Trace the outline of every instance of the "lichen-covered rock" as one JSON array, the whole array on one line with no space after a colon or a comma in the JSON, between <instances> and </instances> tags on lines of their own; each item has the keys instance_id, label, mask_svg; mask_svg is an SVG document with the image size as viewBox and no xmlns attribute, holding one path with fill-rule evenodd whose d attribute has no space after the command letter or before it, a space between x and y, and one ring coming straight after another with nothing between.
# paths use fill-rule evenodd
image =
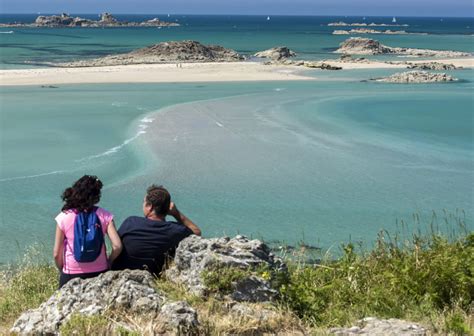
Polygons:
<instances>
[{"instance_id":1,"label":"lichen-covered rock","mask_svg":"<svg viewBox=\"0 0 474 336\"><path fill-rule=\"evenodd\" d=\"M230 294L235 300L256 302L273 300L277 295L277 291L272 288L268 278L277 273L286 272L286 266L279 260L274 257L267 245L258 240L250 240L242 236L237 236L231 239L227 237L206 239L196 236L191 236L182 241L177 248L173 266L165 272L165 276L170 281L184 285L193 293L201 296L206 295L210 292L203 279L205 273L221 269L232 268L249 271L247 275L232 283ZM251 272L250 271L259 268L268 269L267 279Z\"/></svg>"},{"instance_id":2,"label":"lichen-covered rock","mask_svg":"<svg viewBox=\"0 0 474 336\"><path fill-rule=\"evenodd\" d=\"M419 325L412 322L396 319L391 319L385 320L371 317L367 317L357 322L357 325L349 328L333 328L329 330L330 333L335 335L342 336L365 335L380 336L378 335L391 336L423 336L427 335L427 329Z\"/></svg>"},{"instance_id":3,"label":"lichen-covered rock","mask_svg":"<svg viewBox=\"0 0 474 336\"><path fill-rule=\"evenodd\" d=\"M127 53L107 56L95 59L78 61L66 63L56 64L56 66L69 67L113 66L118 65L141 64L168 63L191 62L232 62L244 60L244 57L233 50L216 45L204 45L199 42L187 40L185 41L176 41L164 42L143 48Z\"/></svg>"},{"instance_id":4,"label":"lichen-covered rock","mask_svg":"<svg viewBox=\"0 0 474 336\"><path fill-rule=\"evenodd\" d=\"M270 59L279 61L287 58L296 56L296 53L288 48L289 47L281 46L279 47L275 47L264 51L258 52L254 55L255 57L266 58L270 58Z\"/></svg>"},{"instance_id":5,"label":"lichen-covered rock","mask_svg":"<svg viewBox=\"0 0 474 336\"><path fill-rule=\"evenodd\" d=\"M198 318L196 311L187 303L183 301L173 302L164 304L161 309L160 314L160 319L163 321L177 333L184 335L188 335L192 334L196 332L199 325Z\"/></svg>"},{"instance_id":6,"label":"lichen-covered rock","mask_svg":"<svg viewBox=\"0 0 474 336\"><path fill-rule=\"evenodd\" d=\"M433 73L425 71L407 71L409 72L396 73L388 77L373 79L378 82L397 83L428 83L445 82L449 82L456 81L457 79L445 73Z\"/></svg>"},{"instance_id":7,"label":"lichen-covered rock","mask_svg":"<svg viewBox=\"0 0 474 336\"><path fill-rule=\"evenodd\" d=\"M38 308L24 312L15 323L11 331L20 334L57 334L60 326L65 322L75 313L87 315L99 314L108 309L120 309L128 312L137 313L158 314L164 299L152 288L153 278L147 271L135 270L116 271L112 271L102 274L95 278L87 279L74 279L70 281L54 294Z\"/></svg>"}]
</instances>

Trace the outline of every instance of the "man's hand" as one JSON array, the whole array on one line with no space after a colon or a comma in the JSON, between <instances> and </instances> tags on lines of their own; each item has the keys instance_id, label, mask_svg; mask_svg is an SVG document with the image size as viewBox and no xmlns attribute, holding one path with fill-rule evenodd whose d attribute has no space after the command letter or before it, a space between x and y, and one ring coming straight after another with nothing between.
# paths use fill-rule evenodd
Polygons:
<instances>
[{"instance_id":1,"label":"man's hand","mask_svg":"<svg viewBox=\"0 0 474 336\"><path fill-rule=\"evenodd\" d=\"M170 202L170 206L169 208L168 215L175 217L175 218L179 217L180 213L179 211L174 203L175 202Z\"/></svg>"}]
</instances>

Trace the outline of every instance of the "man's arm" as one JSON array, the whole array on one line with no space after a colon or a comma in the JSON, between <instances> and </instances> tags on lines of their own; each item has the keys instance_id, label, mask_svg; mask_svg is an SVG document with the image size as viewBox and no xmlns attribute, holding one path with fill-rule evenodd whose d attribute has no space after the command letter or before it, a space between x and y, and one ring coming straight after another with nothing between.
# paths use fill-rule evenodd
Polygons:
<instances>
[{"instance_id":1,"label":"man's arm","mask_svg":"<svg viewBox=\"0 0 474 336\"><path fill-rule=\"evenodd\" d=\"M168 213L168 215L173 216L176 220L177 222L182 224L188 228L196 235L201 236L201 231L197 225L191 220L178 210L176 206L172 201L170 204L170 209Z\"/></svg>"}]
</instances>

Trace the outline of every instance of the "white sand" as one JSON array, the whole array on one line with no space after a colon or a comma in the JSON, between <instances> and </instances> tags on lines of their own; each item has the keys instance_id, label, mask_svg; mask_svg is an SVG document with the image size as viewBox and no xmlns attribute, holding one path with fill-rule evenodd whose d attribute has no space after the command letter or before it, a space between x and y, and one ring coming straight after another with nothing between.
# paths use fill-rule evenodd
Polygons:
<instances>
[{"instance_id":1,"label":"white sand","mask_svg":"<svg viewBox=\"0 0 474 336\"><path fill-rule=\"evenodd\" d=\"M308 68L303 67L276 65L265 65L254 62L230 62L228 63L185 63L179 68L174 64L153 64L95 67L71 68L47 68L0 70L0 85L44 85L67 84L96 83L173 83L196 82L262 81L314 80L314 77L307 77L300 73ZM385 68L404 69L407 65L399 64L390 64L378 61L371 61L367 63L345 63L336 60L325 62L346 69L378 69ZM441 63L452 64L466 68L474 68L474 58L461 58L457 59L437 59L409 61L415 63L434 61Z\"/></svg>"},{"instance_id":2,"label":"white sand","mask_svg":"<svg viewBox=\"0 0 474 336\"><path fill-rule=\"evenodd\" d=\"M92 83L131 83L210 82L243 81L309 80L313 78L296 74L302 69L289 66L280 66L276 67L266 66L253 62L233 62L231 63L185 63L179 68L174 64L152 64L97 67L69 68L48 68L28 69L0 70L0 85L42 85Z\"/></svg>"}]
</instances>

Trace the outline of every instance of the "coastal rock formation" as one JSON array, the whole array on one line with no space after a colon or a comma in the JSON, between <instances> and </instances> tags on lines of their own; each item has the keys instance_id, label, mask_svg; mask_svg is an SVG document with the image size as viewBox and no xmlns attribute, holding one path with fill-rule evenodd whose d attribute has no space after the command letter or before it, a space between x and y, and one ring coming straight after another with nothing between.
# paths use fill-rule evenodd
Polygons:
<instances>
[{"instance_id":1,"label":"coastal rock formation","mask_svg":"<svg viewBox=\"0 0 474 336\"><path fill-rule=\"evenodd\" d=\"M379 41L366 38L354 37L348 39L341 43L339 49L335 52L346 54L367 55L371 55L391 53L391 48L382 45Z\"/></svg>"},{"instance_id":2,"label":"coastal rock formation","mask_svg":"<svg viewBox=\"0 0 474 336\"><path fill-rule=\"evenodd\" d=\"M178 41L164 42L133 51L128 53L108 56L96 59L71 62L65 63L55 64L56 66L65 67L79 67L108 66L138 64L168 63L191 62L232 62L244 60L244 57L233 50L216 45L204 45L196 41L191 41Z\"/></svg>"},{"instance_id":3,"label":"coastal rock formation","mask_svg":"<svg viewBox=\"0 0 474 336\"><path fill-rule=\"evenodd\" d=\"M389 47L381 44L379 41L367 38L356 37L352 37L341 43L339 48L335 51L339 53L365 55L390 54L430 57L462 57L471 56L471 54L469 53L454 51L433 50L427 49L401 48L397 47Z\"/></svg>"},{"instance_id":4,"label":"coastal rock formation","mask_svg":"<svg viewBox=\"0 0 474 336\"><path fill-rule=\"evenodd\" d=\"M273 60L265 62L264 65L284 65L301 66L315 69L330 70L340 70L343 68L341 67L332 65L323 61L312 61L298 60L296 61L284 58L280 60Z\"/></svg>"},{"instance_id":5,"label":"coastal rock formation","mask_svg":"<svg viewBox=\"0 0 474 336\"><path fill-rule=\"evenodd\" d=\"M344 30L337 30L333 31L333 35L339 35L360 34L376 34L397 35L402 35L411 34L422 35L426 35L426 33L410 33L404 30L396 30L398 31L390 30L386 30L384 31L365 28L356 28L358 29Z\"/></svg>"},{"instance_id":6,"label":"coastal rock formation","mask_svg":"<svg viewBox=\"0 0 474 336\"><path fill-rule=\"evenodd\" d=\"M391 319L385 320L372 317L367 317L357 322L357 325L349 328L332 328L329 332L334 335L342 336L363 335L374 335L397 336L423 336L428 335L428 330L419 325L412 322L396 319Z\"/></svg>"},{"instance_id":7,"label":"coastal rock formation","mask_svg":"<svg viewBox=\"0 0 474 336\"><path fill-rule=\"evenodd\" d=\"M228 288L229 296L236 301L245 301L258 302L271 301L279 294L271 286L271 279L275 274L286 271L286 266L272 255L268 246L258 240L250 240L242 236L237 236L231 239L226 237L220 238L205 239L197 236L191 236L182 241L177 249L173 266L164 273L168 280L185 286L190 292L200 296L209 295L212 291L204 279L208 276L220 277L222 272L235 270L240 272L238 278L233 278ZM262 274L258 274L257 269L266 269Z\"/></svg>"},{"instance_id":8,"label":"coastal rock formation","mask_svg":"<svg viewBox=\"0 0 474 336\"><path fill-rule=\"evenodd\" d=\"M289 47L282 46L280 47L275 47L264 51L258 52L254 55L254 56L262 58L270 58L270 59L279 61L280 60L296 56L296 53L288 48Z\"/></svg>"},{"instance_id":9,"label":"coastal rock formation","mask_svg":"<svg viewBox=\"0 0 474 336\"><path fill-rule=\"evenodd\" d=\"M463 69L462 67L458 67L452 64L447 64L435 62L414 63L407 62L408 66L408 69L432 70L452 70Z\"/></svg>"},{"instance_id":10,"label":"coastal rock formation","mask_svg":"<svg viewBox=\"0 0 474 336\"><path fill-rule=\"evenodd\" d=\"M337 22L329 23L328 26L346 26L367 27L388 27L386 26L395 27L407 27L410 25L406 24L401 25L399 24L387 24L381 23L383 24L369 23L371 24L363 23L348 23L341 21Z\"/></svg>"},{"instance_id":11,"label":"coastal rock formation","mask_svg":"<svg viewBox=\"0 0 474 336\"><path fill-rule=\"evenodd\" d=\"M42 16L38 16L33 24L17 23L0 24L0 27L52 27L56 28L69 27L122 27L145 26L179 26L178 23L161 21L155 17L155 19L142 22L127 22L119 21L108 12L100 14L100 20L96 21L78 17L72 17L65 13L60 15Z\"/></svg>"},{"instance_id":12,"label":"coastal rock formation","mask_svg":"<svg viewBox=\"0 0 474 336\"><path fill-rule=\"evenodd\" d=\"M133 271L127 270L122 272L107 272L95 278L83 280L78 278L70 281L38 308L24 312L15 323L11 331L15 333L26 334L57 334L61 325L65 322L75 313L90 315L100 314L109 309L122 309L132 313L146 312L148 314L158 314L164 299L152 287L153 278L147 271Z\"/></svg>"},{"instance_id":13,"label":"coastal rock formation","mask_svg":"<svg viewBox=\"0 0 474 336\"><path fill-rule=\"evenodd\" d=\"M101 14L101 18L99 22L106 25L116 24L117 22L116 18L114 17L109 13L106 12Z\"/></svg>"},{"instance_id":14,"label":"coastal rock formation","mask_svg":"<svg viewBox=\"0 0 474 336\"><path fill-rule=\"evenodd\" d=\"M396 83L425 83L446 82L450 82L458 80L445 73L433 73L425 71L409 71L407 72L397 73L384 78L372 79L379 82Z\"/></svg>"}]
</instances>

